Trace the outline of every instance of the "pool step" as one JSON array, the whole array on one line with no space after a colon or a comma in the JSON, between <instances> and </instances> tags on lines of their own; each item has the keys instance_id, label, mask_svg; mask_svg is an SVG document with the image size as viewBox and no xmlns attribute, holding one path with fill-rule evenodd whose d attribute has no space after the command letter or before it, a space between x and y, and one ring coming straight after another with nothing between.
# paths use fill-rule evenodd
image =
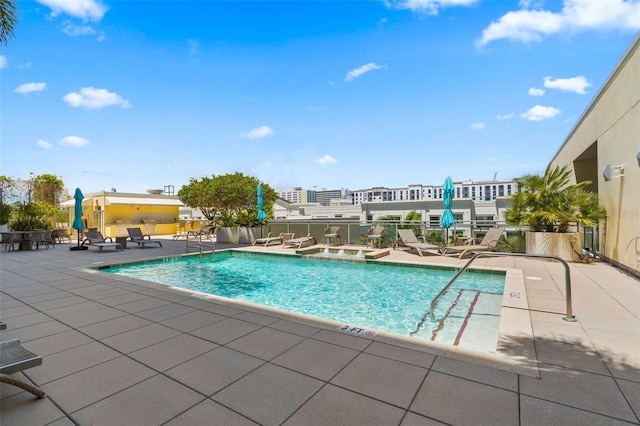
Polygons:
<instances>
[{"instance_id":1,"label":"pool step","mask_svg":"<svg viewBox=\"0 0 640 426\"><path fill-rule=\"evenodd\" d=\"M456 346L466 347L487 352L495 352L496 348L502 301L503 296L499 294L482 292L473 290L460 290L459 294L430 336L431 340Z\"/></svg>"}]
</instances>

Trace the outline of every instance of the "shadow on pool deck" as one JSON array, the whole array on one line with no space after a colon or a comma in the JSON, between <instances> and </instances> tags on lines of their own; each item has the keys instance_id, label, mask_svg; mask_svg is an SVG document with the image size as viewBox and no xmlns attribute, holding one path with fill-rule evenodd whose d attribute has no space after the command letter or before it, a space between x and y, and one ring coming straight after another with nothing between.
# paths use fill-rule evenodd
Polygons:
<instances>
[{"instance_id":1,"label":"shadow on pool deck","mask_svg":"<svg viewBox=\"0 0 640 426\"><path fill-rule=\"evenodd\" d=\"M0 319L9 326L0 335L2 339L19 338L29 350L44 356L43 365L16 375L47 390L47 398L38 401L29 393L1 384L0 421L6 425L85 424L368 424L540 424L561 423L602 424L640 423L640 286L638 281L603 263L571 265L576 323L564 322L564 277L562 267L552 263L509 258L482 259L480 265L523 270L528 306L523 312L529 319L535 340L513 338L501 348L512 359L525 358L538 364L540 378L489 367L480 354L460 360L451 352L412 347L399 340L360 337L263 309L214 302L160 286L88 271L85 267L182 254L186 251L185 242L167 240L163 248L134 248L118 252L70 252L67 246L28 252L1 252ZM388 258L459 266L459 260L432 256L424 258L394 250ZM278 247L253 247L259 251L286 251Z\"/></svg>"}]
</instances>

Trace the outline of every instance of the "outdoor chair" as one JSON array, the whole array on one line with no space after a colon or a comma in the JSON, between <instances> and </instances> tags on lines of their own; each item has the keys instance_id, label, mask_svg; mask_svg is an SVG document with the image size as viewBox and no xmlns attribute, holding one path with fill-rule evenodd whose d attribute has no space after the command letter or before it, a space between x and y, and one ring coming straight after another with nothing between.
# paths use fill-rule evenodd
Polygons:
<instances>
[{"instance_id":1,"label":"outdoor chair","mask_svg":"<svg viewBox=\"0 0 640 426\"><path fill-rule=\"evenodd\" d=\"M500 239L506 229L503 228L494 227L489 229L482 239L478 244L472 244L479 239L475 238L470 238L467 240L467 244L463 245L450 246L441 248L439 253L442 255L452 254L458 256L458 258L462 258L468 254L479 251L497 251L499 245L513 252L514 250L510 245Z\"/></svg>"},{"instance_id":2,"label":"outdoor chair","mask_svg":"<svg viewBox=\"0 0 640 426\"><path fill-rule=\"evenodd\" d=\"M294 238L284 241L283 246L285 248L300 248L304 246L317 244L315 237L311 234L306 235L308 236L302 237Z\"/></svg>"},{"instance_id":3,"label":"outdoor chair","mask_svg":"<svg viewBox=\"0 0 640 426\"><path fill-rule=\"evenodd\" d=\"M82 242L81 246L90 246L99 248L99 251L102 252L104 248L113 248L117 251L118 250L122 251L123 249L122 244L115 242L115 244L110 236L105 239L99 231L86 231L85 235L86 239Z\"/></svg>"},{"instance_id":4,"label":"outdoor chair","mask_svg":"<svg viewBox=\"0 0 640 426\"><path fill-rule=\"evenodd\" d=\"M149 244L156 244L162 247L162 242L159 240L154 240L148 235L143 234L140 228L126 228L129 235L130 240L128 240L128 243L135 243L144 248Z\"/></svg>"},{"instance_id":5,"label":"outdoor chair","mask_svg":"<svg viewBox=\"0 0 640 426\"><path fill-rule=\"evenodd\" d=\"M38 251L41 244L46 246L48 250L50 243L46 240L45 235L45 230L33 230L26 234L25 240L32 244L31 246L35 245Z\"/></svg>"},{"instance_id":6,"label":"outdoor chair","mask_svg":"<svg viewBox=\"0 0 640 426\"><path fill-rule=\"evenodd\" d=\"M18 387L31 393L39 398L45 397L46 393L37 387L9 375L15 373L34 367L42 365L42 357L31 352L22 346L18 339L8 340L0 343L0 383L6 383Z\"/></svg>"},{"instance_id":7,"label":"outdoor chair","mask_svg":"<svg viewBox=\"0 0 640 426\"><path fill-rule=\"evenodd\" d=\"M282 244L283 240L283 234L285 233L281 233L277 236L272 236L272 233L269 232L267 236L268 237L259 238L255 239L252 244L253 245L255 246L257 244L265 246L265 247L271 244Z\"/></svg>"},{"instance_id":8,"label":"outdoor chair","mask_svg":"<svg viewBox=\"0 0 640 426\"><path fill-rule=\"evenodd\" d=\"M372 247L376 247L381 248L384 239L383 237L384 227L373 227L368 230L367 236L367 244L371 244Z\"/></svg>"},{"instance_id":9,"label":"outdoor chair","mask_svg":"<svg viewBox=\"0 0 640 426\"><path fill-rule=\"evenodd\" d=\"M437 245L431 244L426 242L425 236L419 236L422 240L421 242L411 229L398 229L397 231L398 237L394 243L393 248L396 249L400 245L416 251L421 257L425 254L439 254L437 250L441 248Z\"/></svg>"},{"instance_id":10,"label":"outdoor chair","mask_svg":"<svg viewBox=\"0 0 640 426\"><path fill-rule=\"evenodd\" d=\"M337 239L339 241L340 245L342 244L340 235L339 234L340 227L329 227L324 230L324 235L325 243L329 246L332 241Z\"/></svg>"},{"instance_id":11,"label":"outdoor chair","mask_svg":"<svg viewBox=\"0 0 640 426\"><path fill-rule=\"evenodd\" d=\"M15 251L15 244L19 244L23 242L22 235L23 234L7 232L2 232L2 237L1 244L5 246L5 251Z\"/></svg>"},{"instance_id":12,"label":"outdoor chair","mask_svg":"<svg viewBox=\"0 0 640 426\"><path fill-rule=\"evenodd\" d=\"M52 231L52 239L59 244L66 240L67 243L71 243L71 236L69 230L70 229L63 228L61 229L56 229Z\"/></svg>"}]
</instances>

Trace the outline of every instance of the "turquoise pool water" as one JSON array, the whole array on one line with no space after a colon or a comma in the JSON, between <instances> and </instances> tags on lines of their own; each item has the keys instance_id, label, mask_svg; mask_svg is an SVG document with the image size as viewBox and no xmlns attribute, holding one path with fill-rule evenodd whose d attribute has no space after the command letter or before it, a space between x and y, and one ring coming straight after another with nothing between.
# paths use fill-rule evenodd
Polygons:
<instances>
[{"instance_id":1,"label":"turquoise pool water","mask_svg":"<svg viewBox=\"0 0 640 426\"><path fill-rule=\"evenodd\" d=\"M428 311L431 301L455 274L456 270L371 263L355 263L230 251L208 256L192 256L166 259L130 265L106 267L102 271L187 289L341 322L352 325L406 335L412 332ZM499 273L481 273L472 271L462 275L438 305L437 317L442 317L454 303L461 289L502 294L506 275ZM424 324L425 332L432 329L438 324Z\"/></svg>"}]
</instances>

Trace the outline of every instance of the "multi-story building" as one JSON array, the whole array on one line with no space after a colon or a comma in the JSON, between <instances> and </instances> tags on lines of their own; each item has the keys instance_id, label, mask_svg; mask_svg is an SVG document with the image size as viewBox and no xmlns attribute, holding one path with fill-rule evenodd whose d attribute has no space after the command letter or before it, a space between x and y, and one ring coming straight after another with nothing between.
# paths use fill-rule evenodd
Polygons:
<instances>
[{"instance_id":1,"label":"multi-story building","mask_svg":"<svg viewBox=\"0 0 640 426\"><path fill-rule=\"evenodd\" d=\"M278 197L289 202L289 203L296 204L312 203L316 202L316 191L312 190L305 190L300 187L295 187L290 189L277 191Z\"/></svg>"},{"instance_id":2,"label":"multi-story building","mask_svg":"<svg viewBox=\"0 0 640 426\"><path fill-rule=\"evenodd\" d=\"M417 201L442 200L442 185L430 185L412 184L405 188L394 188L378 187L355 191L352 192L352 201L354 205L359 205L363 203L382 202L411 201ZM482 181L478 182L468 181L454 182L455 190L454 198L461 199L469 199L473 201L494 201L498 198L512 196L515 192L518 186L512 181Z\"/></svg>"}]
</instances>

